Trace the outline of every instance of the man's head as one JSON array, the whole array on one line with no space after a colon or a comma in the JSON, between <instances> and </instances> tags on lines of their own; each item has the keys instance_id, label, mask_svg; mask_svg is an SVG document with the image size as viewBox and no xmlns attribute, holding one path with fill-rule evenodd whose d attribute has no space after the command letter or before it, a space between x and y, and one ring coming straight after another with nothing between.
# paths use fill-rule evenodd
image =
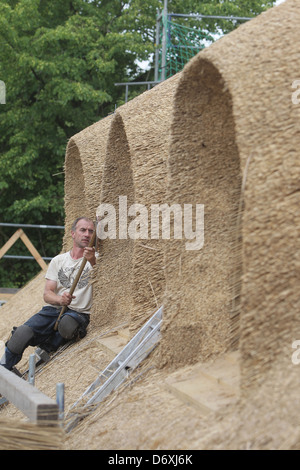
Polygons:
<instances>
[{"instance_id":1,"label":"man's head","mask_svg":"<svg viewBox=\"0 0 300 470\"><path fill-rule=\"evenodd\" d=\"M73 243L79 248L84 248L88 246L92 237L94 230L95 230L94 223L92 220L86 217L78 217L73 223L71 229L71 235L73 239Z\"/></svg>"}]
</instances>

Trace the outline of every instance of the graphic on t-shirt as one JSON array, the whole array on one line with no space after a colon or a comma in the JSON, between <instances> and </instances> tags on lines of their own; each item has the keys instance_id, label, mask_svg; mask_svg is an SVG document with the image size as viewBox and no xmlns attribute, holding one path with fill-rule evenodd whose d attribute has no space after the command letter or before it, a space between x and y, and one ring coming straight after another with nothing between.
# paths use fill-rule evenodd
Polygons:
<instances>
[{"instance_id":1,"label":"graphic on t-shirt","mask_svg":"<svg viewBox=\"0 0 300 470\"><path fill-rule=\"evenodd\" d=\"M58 272L58 278L63 287L67 289L69 289L72 285L74 281L76 276L76 271L74 274L74 268L60 268ZM86 268L82 273L80 278L77 284L77 289L81 289L87 286L89 281L89 268Z\"/></svg>"}]
</instances>

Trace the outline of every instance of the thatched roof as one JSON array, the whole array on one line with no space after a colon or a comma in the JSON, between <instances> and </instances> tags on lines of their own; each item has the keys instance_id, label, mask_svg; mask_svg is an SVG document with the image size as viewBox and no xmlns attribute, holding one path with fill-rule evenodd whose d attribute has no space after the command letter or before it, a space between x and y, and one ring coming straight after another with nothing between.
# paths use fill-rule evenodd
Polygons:
<instances>
[{"instance_id":1,"label":"thatched roof","mask_svg":"<svg viewBox=\"0 0 300 470\"><path fill-rule=\"evenodd\" d=\"M66 149L65 166L65 210L66 218L65 222L66 230L66 236L64 240L64 251L69 248L68 241L70 228L73 221L78 217L85 215L94 219L96 207L99 205L103 169L105 158L108 134L112 117L108 117L96 123L72 137L69 141Z\"/></svg>"},{"instance_id":2,"label":"thatched roof","mask_svg":"<svg viewBox=\"0 0 300 470\"><path fill-rule=\"evenodd\" d=\"M179 79L178 75L119 108L112 121L107 150L100 203L112 203L119 212L119 196L126 196L128 210L132 203L141 204L149 209L151 204L160 204L166 201L167 175L167 159L174 92ZM97 284L99 285L99 302L96 301L96 314L99 318L104 314L105 324L108 320L104 305L107 298L110 306L108 314L112 320L115 315L130 317L130 329L135 333L161 303L165 285L163 244L161 240L143 239L133 240L129 238L122 240L118 239L104 241L102 247L102 259L98 266ZM124 306L120 299L127 297ZM120 298L119 291L124 291ZM108 265L111 276L108 275ZM127 284L128 289L123 290Z\"/></svg>"},{"instance_id":3,"label":"thatched roof","mask_svg":"<svg viewBox=\"0 0 300 470\"><path fill-rule=\"evenodd\" d=\"M300 339L298 316L299 308L299 182L300 106L292 103L292 84L299 72L299 49L298 28L300 13L297 0L287 0L284 4L270 10L242 26L197 55L182 72L118 109L116 113L74 136L68 144L66 159L66 249L69 224L84 211L95 218L101 203L117 204L120 194L147 207L154 203L204 204L205 237L203 249L191 251L186 249L185 240L103 240L100 246L100 259L96 267L93 282L95 292L92 324L87 337L47 370L38 380L39 388L46 390L53 381L64 381L69 389L68 404L75 400L92 380L93 373L105 365L105 354L99 348L98 336L124 323L129 324L132 335L160 303L165 306L160 348L145 363L132 383L127 383L66 439L66 448L149 449L255 448L263 449L299 448L298 399L298 368L291 360L293 340ZM211 369L222 362L230 351L237 353L241 393L236 402L206 416L195 405L196 399L189 405L168 391L176 379L182 385L193 378L201 362ZM27 295L33 296L30 283L0 310L1 339L14 325L28 318ZM8 406L4 414L16 415Z\"/></svg>"}]
</instances>

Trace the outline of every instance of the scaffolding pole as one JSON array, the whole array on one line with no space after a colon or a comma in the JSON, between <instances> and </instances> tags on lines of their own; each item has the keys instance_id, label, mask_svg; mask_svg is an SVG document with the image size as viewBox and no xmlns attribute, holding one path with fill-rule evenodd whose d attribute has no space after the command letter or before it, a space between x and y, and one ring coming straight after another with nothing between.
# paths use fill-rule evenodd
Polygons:
<instances>
[{"instance_id":1,"label":"scaffolding pole","mask_svg":"<svg viewBox=\"0 0 300 470\"><path fill-rule=\"evenodd\" d=\"M167 42L167 13L168 15L167 6L167 0L164 0L163 19L162 17L163 22L163 26L162 45L162 64L161 79L163 82L166 78L166 62Z\"/></svg>"}]
</instances>

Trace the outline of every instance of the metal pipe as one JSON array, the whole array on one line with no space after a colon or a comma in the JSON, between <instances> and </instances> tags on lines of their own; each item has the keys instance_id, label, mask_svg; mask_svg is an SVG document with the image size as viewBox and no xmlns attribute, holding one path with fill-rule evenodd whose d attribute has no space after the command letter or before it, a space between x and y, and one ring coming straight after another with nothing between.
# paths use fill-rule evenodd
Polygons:
<instances>
[{"instance_id":1,"label":"metal pipe","mask_svg":"<svg viewBox=\"0 0 300 470\"><path fill-rule=\"evenodd\" d=\"M168 15L167 7L168 3L167 0L164 0L163 19L163 26L162 47L162 66L161 79L163 82L166 78L166 63L167 43L167 13Z\"/></svg>"},{"instance_id":2,"label":"metal pipe","mask_svg":"<svg viewBox=\"0 0 300 470\"><path fill-rule=\"evenodd\" d=\"M35 383L35 372L36 360L36 356L35 354L31 354L29 358L29 363L28 380L29 384L34 385Z\"/></svg>"},{"instance_id":3,"label":"metal pipe","mask_svg":"<svg viewBox=\"0 0 300 470\"><path fill-rule=\"evenodd\" d=\"M161 14L159 14L159 10L157 14L156 26L156 30L155 49L155 77L154 75L155 81L158 81L158 77L159 71L158 72L159 62L159 50L160 32L160 22Z\"/></svg>"},{"instance_id":4,"label":"metal pipe","mask_svg":"<svg viewBox=\"0 0 300 470\"><path fill-rule=\"evenodd\" d=\"M64 383L57 383L56 388L56 400L59 410L59 420L63 420L64 418L64 403L65 399L64 394Z\"/></svg>"},{"instance_id":5,"label":"metal pipe","mask_svg":"<svg viewBox=\"0 0 300 470\"><path fill-rule=\"evenodd\" d=\"M140 82L128 82L114 83L115 86L122 86L139 85L145 85L152 84L154 85L160 83L160 81L142 81Z\"/></svg>"},{"instance_id":6,"label":"metal pipe","mask_svg":"<svg viewBox=\"0 0 300 470\"><path fill-rule=\"evenodd\" d=\"M19 259L30 260L36 259L35 258L31 256L21 255L5 255L1 258ZM43 260L52 260L52 257L42 257Z\"/></svg>"},{"instance_id":7,"label":"metal pipe","mask_svg":"<svg viewBox=\"0 0 300 470\"><path fill-rule=\"evenodd\" d=\"M170 16L179 17L185 17L199 19L197 18L203 19L201 18L219 19L236 20L240 20L247 21L252 19L256 17L244 17L224 16L212 15L192 14L179 14L171 13Z\"/></svg>"},{"instance_id":8,"label":"metal pipe","mask_svg":"<svg viewBox=\"0 0 300 470\"><path fill-rule=\"evenodd\" d=\"M0 226L20 227L37 228L45 228L58 229L62 229L66 228L64 226L54 225L43 225L25 224L20 224L4 223L0 223Z\"/></svg>"}]
</instances>

